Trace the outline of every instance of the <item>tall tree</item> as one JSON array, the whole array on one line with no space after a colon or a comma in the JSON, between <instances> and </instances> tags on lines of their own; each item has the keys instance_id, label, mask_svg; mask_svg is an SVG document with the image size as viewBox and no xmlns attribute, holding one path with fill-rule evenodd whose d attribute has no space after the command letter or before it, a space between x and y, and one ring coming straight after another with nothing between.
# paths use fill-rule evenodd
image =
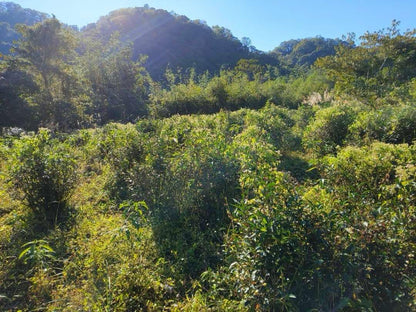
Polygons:
<instances>
[{"instance_id":1,"label":"tall tree","mask_svg":"<svg viewBox=\"0 0 416 312\"><path fill-rule=\"evenodd\" d=\"M20 25L17 28L21 35L14 49L18 57L23 68L34 75L40 90L36 97L36 104L38 105L40 118L42 125L47 126L57 126L61 128L76 127L79 119L82 108L78 107L78 91L77 80L71 66L75 59L76 54L75 50L76 46L76 41L74 36L69 29L63 27L57 19L54 17L32 26Z\"/></svg>"},{"instance_id":2,"label":"tall tree","mask_svg":"<svg viewBox=\"0 0 416 312\"><path fill-rule=\"evenodd\" d=\"M6 57L7 61L0 61L0 127L19 127L27 129L34 129L36 126L37 120L35 112L30 104L30 94L38 92L38 88L32 76L18 67L16 63Z\"/></svg>"},{"instance_id":3,"label":"tall tree","mask_svg":"<svg viewBox=\"0 0 416 312\"><path fill-rule=\"evenodd\" d=\"M55 17L33 26L22 25L18 25L18 31L21 33L22 37L18 42L15 50L20 57L27 61L28 66L38 74L42 79L43 89L51 95L52 91L52 84L55 77L62 81L66 73L66 66L65 62L74 51L75 47L75 41L73 36L67 31L62 28L61 24Z\"/></svg>"},{"instance_id":4,"label":"tall tree","mask_svg":"<svg viewBox=\"0 0 416 312\"><path fill-rule=\"evenodd\" d=\"M152 82L151 78L143 66L146 57L142 57L137 61L132 61L132 49L131 45L124 46L119 40L117 36L113 36L108 43L104 44L84 39L83 43L85 50L81 58L80 64L88 87L90 91L92 104L90 113L98 124L102 124L111 121L132 121L138 117L146 113L146 103L148 96L148 89Z\"/></svg>"},{"instance_id":5,"label":"tall tree","mask_svg":"<svg viewBox=\"0 0 416 312\"><path fill-rule=\"evenodd\" d=\"M416 75L416 30L408 31L402 34L398 29L399 23L393 20L392 26L386 30L370 33L368 32L360 37L361 44L357 47L354 47L354 37L349 38L351 45L339 45L335 56L329 56L318 60L316 64L319 67L325 69L328 74L335 82L335 90L339 93L347 93L374 104L377 99L385 96L399 88L405 87Z\"/></svg>"}]
</instances>

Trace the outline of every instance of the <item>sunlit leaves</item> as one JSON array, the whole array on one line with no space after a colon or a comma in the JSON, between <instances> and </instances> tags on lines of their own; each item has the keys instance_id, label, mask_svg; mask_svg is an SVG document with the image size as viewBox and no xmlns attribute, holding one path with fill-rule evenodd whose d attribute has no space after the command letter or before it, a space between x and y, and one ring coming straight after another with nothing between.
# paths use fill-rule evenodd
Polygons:
<instances>
[{"instance_id":1,"label":"sunlit leaves","mask_svg":"<svg viewBox=\"0 0 416 312\"><path fill-rule=\"evenodd\" d=\"M348 45L338 45L336 56L330 56L317 60L316 65L326 70L329 75L335 82L335 90L339 93L353 95L366 102L376 106L379 99L412 79L416 68L416 58L415 49L416 45L415 30L400 33L397 21L393 21L392 25L386 32L384 30L372 33L368 32L360 37L361 42L360 46L356 47Z\"/></svg>"},{"instance_id":2,"label":"sunlit leaves","mask_svg":"<svg viewBox=\"0 0 416 312\"><path fill-rule=\"evenodd\" d=\"M35 214L36 218L42 221L46 221L44 227L62 220L68 211L66 205L69 196L76 181L76 162L71 153L69 146L60 143L58 139L54 139L49 131L43 130L36 135L24 137L20 140L16 140L10 155L9 166L11 180L15 187L12 191L17 195L21 192L23 193L23 198L28 206Z\"/></svg>"}]
</instances>

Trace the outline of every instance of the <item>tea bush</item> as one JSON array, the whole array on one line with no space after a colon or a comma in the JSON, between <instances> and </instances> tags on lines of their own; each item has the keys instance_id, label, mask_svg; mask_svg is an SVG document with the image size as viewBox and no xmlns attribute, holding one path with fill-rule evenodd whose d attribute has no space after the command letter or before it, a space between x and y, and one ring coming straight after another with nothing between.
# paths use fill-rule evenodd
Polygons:
<instances>
[{"instance_id":1,"label":"tea bush","mask_svg":"<svg viewBox=\"0 0 416 312\"><path fill-rule=\"evenodd\" d=\"M53 134L47 130L41 130L38 134L24 137L22 139L14 141L10 152L9 169L10 178L14 186L15 195L19 196L19 190L22 194L22 198L33 213L35 218L40 221L49 224L55 224L60 221L64 220L68 213L68 209L67 202L73 187L77 180L77 163L70 146L64 142L60 142L59 138L54 138Z\"/></svg>"},{"instance_id":2,"label":"tea bush","mask_svg":"<svg viewBox=\"0 0 416 312\"><path fill-rule=\"evenodd\" d=\"M377 140L388 143L406 143L411 144L416 138L416 108L412 105L401 105L399 106L384 106L377 110L364 112L359 114L356 121L350 126L349 133L349 141L357 143Z\"/></svg>"},{"instance_id":3,"label":"tea bush","mask_svg":"<svg viewBox=\"0 0 416 312\"><path fill-rule=\"evenodd\" d=\"M41 130L38 134L5 139L1 148L1 164L0 191L22 184L14 190L15 199L4 196L0 228L1 254L0 276L5 282L0 291L8 299L0 299L0 308L7 311L13 308L69 311L84 310L138 311L142 310L201 311L306 311L310 310L329 311L405 311L414 309L415 295L414 253L416 186L416 154L413 145L380 143L377 136L400 128L394 118L412 120L411 105L387 106L376 112L356 102L337 102L311 106L305 104L295 110L276 106L269 101L263 108L256 110L223 111L214 115L176 116L165 119L144 119L135 124L109 124L101 128L80 131L67 136ZM65 219L60 210L55 220L56 206L46 204L42 191L61 185L60 208L74 209L73 220L64 227L51 226ZM26 191L39 190L29 194L38 196L38 201L25 199ZM383 121L388 126L386 131L375 131ZM45 209L53 217L42 216ZM327 142L321 147L312 142ZM39 227L47 219L47 227ZM13 293L24 295L14 299ZM33 227L34 216L38 227Z\"/></svg>"},{"instance_id":4,"label":"tea bush","mask_svg":"<svg viewBox=\"0 0 416 312\"><path fill-rule=\"evenodd\" d=\"M327 154L332 154L336 152L337 147L342 147L348 134L348 129L355 119L356 114L356 108L349 106L344 106L340 104L339 105L335 105L319 110L316 114L313 121L306 128L303 135L303 144L305 148L320 156Z\"/></svg>"}]
</instances>

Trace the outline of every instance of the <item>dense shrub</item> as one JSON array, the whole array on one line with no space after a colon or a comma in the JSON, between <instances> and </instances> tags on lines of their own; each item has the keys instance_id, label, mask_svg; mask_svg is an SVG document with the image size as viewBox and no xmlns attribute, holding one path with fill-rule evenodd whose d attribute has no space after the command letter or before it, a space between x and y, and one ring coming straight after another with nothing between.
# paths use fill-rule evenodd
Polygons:
<instances>
[{"instance_id":1,"label":"dense shrub","mask_svg":"<svg viewBox=\"0 0 416 312\"><path fill-rule=\"evenodd\" d=\"M226 139L219 133L214 134L211 129L220 125L210 124L210 117L201 117L200 121L206 123L205 127L201 125L197 128L185 117L173 119L171 124L165 123L161 128L156 121L152 124L140 122L137 128L131 125L120 128L107 126L105 137L102 143L105 148L106 159L112 167L112 177L107 186L113 198L119 201L126 200L144 200L149 206L149 218L160 255L167 260L171 261L173 274L184 274L195 277L209 267L217 264L220 259L218 251L222 241L222 232L227 223L226 203L234 197L238 197L236 190L236 169L230 155L226 154Z\"/></svg>"},{"instance_id":2,"label":"dense shrub","mask_svg":"<svg viewBox=\"0 0 416 312\"><path fill-rule=\"evenodd\" d=\"M152 81L140 62L132 63L130 51L113 37L107 44L94 44L83 40L76 53L72 36L54 20L32 27L21 27L29 35L55 27L55 41L23 36L19 55L7 57L0 63L2 83L0 106L17 114L9 121L3 117L4 125L22 124L35 128L41 123L63 131L112 120L131 121L141 115L136 124L107 124L100 128L64 134L43 130L31 135L18 128L3 129L0 143L0 311L397 311L416 310L416 146L416 109L413 103L416 98L414 31L400 35L395 22L389 32L366 33L362 46L356 48L352 41L338 46L336 56L317 61L318 68L276 68L255 60L240 60L235 67L197 76L195 69L166 71L166 81ZM41 64L36 56L21 48L31 47L48 54L48 42L56 42L57 54ZM19 107L29 107L39 114L28 116L29 109L18 113ZM115 14L107 21L118 24L124 20ZM61 35L69 36L67 44L59 44ZM276 76L284 70L292 76Z\"/></svg>"},{"instance_id":3,"label":"dense shrub","mask_svg":"<svg viewBox=\"0 0 416 312\"><path fill-rule=\"evenodd\" d=\"M416 138L416 108L412 105L402 105L398 106L386 106L374 111L366 111L359 114L356 121L350 126L350 141L356 143L376 140L388 143L406 143L411 144Z\"/></svg>"},{"instance_id":4,"label":"dense shrub","mask_svg":"<svg viewBox=\"0 0 416 312\"><path fill-rule=\"evenodd\" d=\"M53 183L36 171L54 173L53 186L63 183L69 188L60 201L77 209L72 227L55 227L49 232L37 232L35 239L27 236L27 225L7 197L5 203L10 206L1 219L0 234L9 243L0 245L2 263L0 270L7 284L0 290L8 296L14 292L26 294L23 299L9 299L18 308L60 310L103 310L124 311L168 309L174 311L199 309L225 311L297 310L344 311L368 310L388 311L413 309L416 263L414 259L416 170L414 145L373 142L377 138L361 135L361 129L377 129L364 119L381 121L377 114L355 102L345 102L327 107L303 105L296 110L280 107L269 102L263 108L256 110L223 111L214 115L176 116L165 119L143 119L134 125L109 124L101 128L60 137L47 131L35 135L4 139L1 149L1 161L7 162L16 184L19 176L31 177L34 185ZM395 124L395 117L403 116L412 121L410 106L385 107L386 124ZM33 245L41 269L22 272L24 262L33 254L26 248ZM35 214L47 207L55 220L54 207L40 205L30 210ZM0 192L4 189L5 181L0 175ZM312 144L313 140L328 144L321 147ZM302 152L301 137L306 148L312 153ZM10 247L13 239L19 238L17 247ZM76 171L82 173L74 184ZM358 146L344 146L354 142Z\"/></svg>"},{"instance_id":5,"label":"dense shrub","mask_svg":"<svg viewBox=\"0 0 416 312\"><path fill-rule=\"evenodd\" d=\"M51 295L53 299L49 304L50 310L59 309L65 311L81 311L90 310L103 311L107 310L116 311L130 311L147 310L157 305L161 305L174 294L166 291L172 282L162 276L163 261L158 261L157 251L152 236L152 231L142 214L138 213L140 205L130 202L120 206L120 211L108 216L103 215L89 216L80 220L76 230L72 232L68 244L73 252L70 262L66 262L62 270L61 287L53 289Z\"/></svg>"},{"instance_id":6,"label":"dense shrub","mask_svg":"<svg viewBox=\"0 0 416 312\"><path fill-rule=\"evenodd\" d=\"M356 114L356 109L350 106L342 105L333 105L333 106L319 110L316 114L314 119L306 128L303 135L303 144L305 148L321 156L327 154L336 152L337 147L343 146L348 133L348 127L354 121Z\"/></svg>"},{"instance_id":7,"label":"dense shrub","mask_svg":"<svg viewBox=\"0 0 416 312\"><path fill-rule=\"evenodd\" d=\"M154 224L155 233L166 258L177 261L182 258L180 265L185 272L195 277L207 268L218 264L221 259L219 252L222 241L223 232L228 223L227 209L228 203L239 196L237 190L237 167L231 155L227 154L225 141L222 136L216 136L206 131L192 131L185 143L185 148L171 159L163 179L164 193L156 205ZM171 253L176 250L177 256Z\"/></svg>"},{"instance_id":8,"label":"dense shrub","mask_svg":"<svg viewBox=\"0 0 416 312\"><path fill-rule=\"evenodd\" d=\"M210 270L203 275L210 287L210 294L215 298L225 298L243 303L252 310L348 310L407 310L413 301L412 294L415 262L413 251L415 247L414 238L416 228L414 224L415 186L414 180L415 166L414 148L403 145L397 146L378 143L363 149L348 147L339 151L338 156L327 157L321 166L324 179L315 185L305 188L298 188L282 173L276 170L269 152L256 140L250 145L256 150L256 154L244 153L245 170L240 179L244 196L232 212L232 229L226 237L225 246L226 264L216 271Z\"/></svg>"},{"instance_id":9,"label":"dense shrub","mask_svg":"<svg viewBox=\"0 0 416 312\"><path fill-rule=\"evenodd\" d=\"M77 164L69 145L64 142L60 142L58 138L54 138L50 131L44 130L40 130L38 134L24 137L19 140L15 140L10 153L9 170L10 178L13 183L17 195L21 192L24 200L33 213L35 218L42 221L47 221L47 224L55 223L65 217L68 211L67 202L77 178L76 168Z\"/></svg>"},{"instance_id":10,"label":"dense shrub","mask_svg":"<svg viewBox=\"0 0 416 312\"><path fill-rule=\"evenodd\" d=\"M322 94L330 88L330 84L322 74L317 71L306 77L290 78L279 78L267 80L260 79L259 77L254 78L235 70L222 71L220 75L209 78L206 76L201 77L199 81L191 80L171 85L169 89L165 89L161 88L155 89L151 97L149 106L151 115L157 117L167 117L177 114L206 114L219 112L221 110L237 110L243 108L257 109L262 107L269 101L277 105L293 109L297 108L305 99L309 95L314 92Z\"/></svg>"},{"instance_id":11,"label":"dense shrub","mask_svg":"<svg viewBox=\"0 0 416 312\"><path fill-rule=\"evenodd\" d=\"M368 147L360 148L348 147L340 151L337 157L328 157L324 163L325 189L331 197L331 204L326 208L334 210L338 229L330 229L334 233L339 232L338 236L332 236L338 249L334 249L334 256L342 258L344 263L340 269L350 277L349 286L358 304L371 303L370 307L376 310L405 310L412 298L410 294L415 264L413 253L415 246L414 239L415 231L414 214L416 186L414 182L415 168L415 157L414 148L407 145L393 145L376 143Z\"/></svg>"}]
</instances>

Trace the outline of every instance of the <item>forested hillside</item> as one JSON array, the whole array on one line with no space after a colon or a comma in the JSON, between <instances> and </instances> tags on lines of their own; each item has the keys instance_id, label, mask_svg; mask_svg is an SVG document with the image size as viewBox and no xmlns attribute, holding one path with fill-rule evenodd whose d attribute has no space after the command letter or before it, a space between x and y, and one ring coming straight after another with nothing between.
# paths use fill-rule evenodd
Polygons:
<instances>
[{"instance_id":1,"label":"forested hillside","mask_svg":"<svg viewBox=\"0 0 416 312\"><path fill-rule=\"evenodd\" d=\"M131 46L132 54L132 60L137 61L142 55L148 56L143 65L153 78L157 80L162 79L167 66L174 70L180 69L193 68L199 73L207 71L211 73L218 73L223 68L233 68L240 59L250 59L257 60L260 64L279 68L280 74L288 74L297 66L309 67L319 57L335 54L334 47L342 42L339 40L327 39L319 37L314 38L300 39L284 42L270 53L260 51L251 45L251 40L245 36L241 41L233 35L230 30L220 26L209 27L203 20L190 20L185 16L163 10L146 7L138 7L117 10L82 28L78 34L85 40L96 41L106 45L117 32L120 46ZM23 8L16 4L9 2L2 3L3 12L0 16L0 20L5 30L1 39L3 47L0 51L4 54L8 54L14 40L18 39L19 34L13 27L17 24L31 25L46 18L46 14ZM78 52L82 54L85 50L79 49Z\"/></svg>"},{"instance_id":2,"label":"forested hillside","mask_svg":"<svg viewBox=\"0 0 416 312\"><path fill-rule=\"evenodd\" d=\"M17 24L21 24L32 25L36 23L40 22L48 18L48 15L34 10L29 9L25 9L18 5L14 3L10 2L0 2L0 54L8 54L11 47L13 41L18 39L18 33L14 28Z\"/></svg>"},{"instance_id":3,"label":"forested hillside","mask_svg":"<svg viewBox=\"0 0 416 312\"><path fill-rule=\"evenodd\" d=\"M314 38L296 39L283 42L277 47L271 51L271 55L277 57L281 66L286 66L287 71L291 72L295 69L302 69L307 70L319 58L332 55L335 55L337 46L342 45L348 45L348 42L337 39L326 39L318 36Z\"/></svg>"},{"instance_id":4,"label":"forested hillside","mask_svg":"<svg viewBox=\"0 0 416 312\"><path fill-rule=\"evenodd\" d=\"M340 41L319 37L285 42L267 56L243 45L227 31L159 10L141 8L116 11L80 32L61 24L55 17L37 24L17 26L20 36L13 53L0 59L0 250L0 311L414 311L416 307L416 147L416 31L400 32L396 20L388 29ZM140 50L136 20L142 21L154 36L180 50L184 58L161 72L150 73L146 65L157 53L149 42L149 50ZM194 50L192 55L179 49L186 45L194 46L195 31L219 52ZM172 40L174 31L182 35L185 44ZM158 23L169 26L153 28ZM148 58L138 55L148 51Z\"/></svg>"},{"instance_id":5,"label":"forested hillside","mask_svg":"<svg viewBox=\"0 0 416 312\"><path fill-rule=\"evenodd\" d=\"M278 63L276 59L241 43L228 29L218 26L210 27L203 21L199 20L191 21L187 17L168 12L164 10L158 10L151 8L131 8L114 11L103 17L96 23L86 26L82 31L83 36L104 42L108 41L114 32L118 32L122 43L132 42L133 59L138 59L140 55L147 55L148 59L145 66L153 78L160 79L168 65L172 68L195 68L197 72L201 73L205 71L218 72L223 67L234 67L238 60L244 58L258 59L263 64L277 65Z\"/></svg>"}]
</instances>

